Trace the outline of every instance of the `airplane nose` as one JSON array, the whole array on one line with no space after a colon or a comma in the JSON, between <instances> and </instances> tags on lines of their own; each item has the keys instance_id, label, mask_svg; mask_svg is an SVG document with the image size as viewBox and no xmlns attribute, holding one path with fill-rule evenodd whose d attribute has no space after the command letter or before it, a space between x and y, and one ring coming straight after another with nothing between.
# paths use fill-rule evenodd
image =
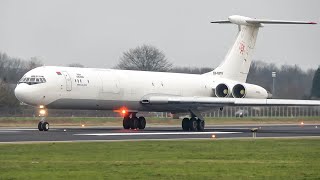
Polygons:
<instances>
[{"instance_id":1,"label":"airplane nose","mask_svg":"<svg viewBox=\"0 0 320 180\"><path fill-rule=\"evenodd\" d=\"M26 98L23 85L21 84L17 85L17 86L14 91L16 97L19 101L24 102L25 102Z\"/></svg>"}]
</instances>

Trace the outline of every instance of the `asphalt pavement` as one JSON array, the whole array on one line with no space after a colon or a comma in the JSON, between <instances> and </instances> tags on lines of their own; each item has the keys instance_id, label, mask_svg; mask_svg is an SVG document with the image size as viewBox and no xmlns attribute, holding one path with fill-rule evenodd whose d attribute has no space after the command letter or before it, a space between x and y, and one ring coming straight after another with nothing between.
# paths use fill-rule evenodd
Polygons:
<instances>
[{"instance_id":1,"label":"asphalt pavement","mask_svg":"<svg viewBox=\"0 0 320 180\"><path fill-rule=\"evenodd\" d=\"M40 131L36 128L6 128L4 127L0 128L0 143L23 143L46 142L66 142L85 141L83 142L92 141L118 141L141 140L173 140L180 139L184 140L193 139L223 139L228 138L232 139L243 138L272 138L295 137L320 137L320 125L278 125L275 124L271 125L249 125L207 126L204 132L190 132L182 131L181 127L175 126L156 126L148 127L144 130L125 130L120 127L54 127L46 132Z\"/></svg>"}]
</instances>

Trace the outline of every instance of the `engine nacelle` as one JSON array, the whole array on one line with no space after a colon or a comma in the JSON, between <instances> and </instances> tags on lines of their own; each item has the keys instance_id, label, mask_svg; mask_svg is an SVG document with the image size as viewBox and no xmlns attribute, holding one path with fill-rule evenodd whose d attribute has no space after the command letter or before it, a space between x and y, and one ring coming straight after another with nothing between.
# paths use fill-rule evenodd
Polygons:
<instances>
[{"instance_id":1,"label":"engine nacelle","mask_svg":"<svg viewBox=\"0 0 320 180\"><path fill-rule=\"evenodd\" d=\"M263 88L257 85L256 85L245 83L241 84L237 84L233 87L232 92L233 97L236 98L251 98L266 99L269 97L269 93Z\"/></svg>"},{"instance_id":2,"label":"engine nacelle","mask_svg":"<svg viewBox=\"0 0 320 180\"><path fill-rule=\"evenodd\" d=\"M215 95L218 97L228 97L230 94L231 93L229 88L226 84L222 83L220 84L218 84L215 89Z\"/></svg>"}]
</instances>

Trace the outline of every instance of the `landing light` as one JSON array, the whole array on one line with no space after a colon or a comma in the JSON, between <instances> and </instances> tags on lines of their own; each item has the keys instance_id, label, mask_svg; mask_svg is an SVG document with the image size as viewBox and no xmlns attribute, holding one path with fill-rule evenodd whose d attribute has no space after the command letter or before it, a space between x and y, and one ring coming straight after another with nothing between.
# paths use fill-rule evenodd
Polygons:
<instances>
[{"instance_id":1,"label":"landing light","mask_svg":"<svg viewBox=\"0 0 320 180\"><path fill-rule=\"evenodd\" d=\"M83 125L82 123L81 127L85 127L84 123Z\"/></svg>"},{"instance_id":2,"label":"landing light","mask_svg":"<svg viewBox=\"0 0 320 180\"><path fill-rule=\"evenodd\" d=\"M300 125L304 125L304 122L301 122Z\"/></svg>"},{"instance_id":3,"label":"landing light","mask_svg":"<svg viewBox=\"0 0 320 180\"><path fill-rule=\"evenodd\" d=\"M42 109L44 108L44 105L40 105L39 108Z\"/></svg>"},{"instance_id":4,"label":"landing light","mask_svg":"<svg viewBox=\"0 0 320 180\"><path fill-rule=\"evenodd\" d=\"M41 109L39 112L39 116L45 116L46 114L46 110L45 109Z\"/></svg>"},{"instance_id":5,"label":"landing light","mask_svg":"<svg viewBox=\"0 0 320 180\"><path fill-rule=\"evenodd\" d=\"M215 137L216 139L216 135L214 134L210 137L214 139Z\"/></svg>"}]
</instances>

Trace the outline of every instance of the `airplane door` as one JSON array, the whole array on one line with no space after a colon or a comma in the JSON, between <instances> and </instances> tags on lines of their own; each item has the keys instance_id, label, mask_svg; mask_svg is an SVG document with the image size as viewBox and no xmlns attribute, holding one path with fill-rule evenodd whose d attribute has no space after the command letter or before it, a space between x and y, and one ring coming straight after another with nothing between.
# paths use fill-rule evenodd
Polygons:
<instances>
[{"instance_id":1,"label":"airplane door","mask_svg":"<svg viewBox=\"0 0 320 180\"><path fill-rule=\"evenodd\" d=\"M72 89L72 83L71 78L69 74L67 72L63 71L62 74L64 75L66 82L66 91L71 91Z\"/></svg>"}]
</instances>

